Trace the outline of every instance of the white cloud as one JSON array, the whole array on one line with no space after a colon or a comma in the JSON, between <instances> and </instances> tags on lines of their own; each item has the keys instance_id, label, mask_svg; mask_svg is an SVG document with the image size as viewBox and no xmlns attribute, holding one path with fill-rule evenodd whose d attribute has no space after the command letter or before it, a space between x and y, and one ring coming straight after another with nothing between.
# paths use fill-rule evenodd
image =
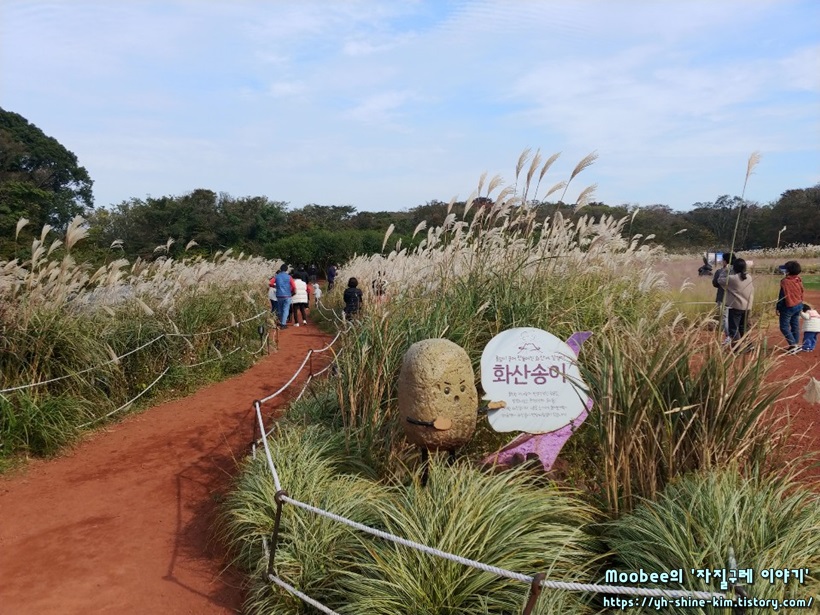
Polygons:
<instances>
[{"instance_id":1,"label":"white cloud","mask_svg":"<svg viewBox=\"0 0 820 615\"><path fill-rule=\"evenodd\" d=\"M19 112L75 151L92 174L100 202L118 201L130 196L192 189L208 181L213 189L305 202L346 202L361 208L388 207L386 200L406 206L459 193L466 197L482 170L510 175L519 153L527 145L564 153L556 177L594 148L602 155L578 185L598 181L600 198L681 205L712 198L716 185L730 183L753 149L765 152L756 183L768 199L817 175L820 166L818 102L820 79L819 5L809 0L704 0L649 2L626 0L474 0L386 3L372 0L232 3L167 1L161 5L94 0L6 2L0 20L0 95L3 107Z\"/></svg>"}]
</instances>

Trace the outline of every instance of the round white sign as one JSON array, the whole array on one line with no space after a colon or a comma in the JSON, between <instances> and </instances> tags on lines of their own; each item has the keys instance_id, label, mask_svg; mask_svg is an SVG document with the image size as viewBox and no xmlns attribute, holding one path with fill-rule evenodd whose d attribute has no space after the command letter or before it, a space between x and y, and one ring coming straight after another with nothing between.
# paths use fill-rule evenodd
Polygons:
<instances>
[{"instance_id":1,"label":"round white sign","mask_svg":"<svg viewBox=\"0 0 820 615\"><path fill-rule=\"evenodd\" d=\"M581 381L576 352L566 343L550 333L536 328L514 328L500 333L487 344L481 357L481 381L487 401L505 402L506 407L489 411L488 416L491 427L498 432L521 431L534 434L546 433L565 427L587 409L588 396L579 386Z\"/></svg>"}]
</instances>

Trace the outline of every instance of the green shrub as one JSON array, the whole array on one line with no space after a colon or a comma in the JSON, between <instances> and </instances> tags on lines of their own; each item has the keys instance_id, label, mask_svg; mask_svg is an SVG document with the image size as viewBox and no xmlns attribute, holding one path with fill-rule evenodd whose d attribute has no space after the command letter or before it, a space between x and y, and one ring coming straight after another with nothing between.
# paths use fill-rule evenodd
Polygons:
<instances>
[{"instance_id":1,"label":"green shrub","mask_svg":"<svg viewBox=\"0 0 820 615\"><path fill-rule=\"evenodd\" d=\"M750 598L807 598L820 592L820 498L790 478L760 475L742 476L734 465L727 468L689 475L668 486L654 502L644 502L632 512L609 524L606 537L615 555L616 568L626 571L665 571L683 569L686 589L720 592L719 579L708 583L695 577L691 569L727 569L730 548L734 551L738 568L753 568L753 584L744 584ZM787 585L777 580L773 584L761 577L761 571L769 568L808 568L812 573L803 586L792 579ZM671 606L664 612L686 614L726 612L718 609L676 608Z\"/></svg>"},{"instance_id":2,"label":"green shrub","mask_svg":"<svg viewBox=\"0 0 820 615\"><path fill-rule=\"evenodd\" d=\"M392 533L450 553L525 574L546 572L549 579L584 582L593 577L599 546L584 530L595 518L594 510L575 497L554 487L538 484L522 469L492 475L483 473L465 463L448 466L433 456L428 485L421 486L418 473L410 484L394 488L390 497L376 501L382 524ZM358 551L354 567L345 573L348 602L338 610L344 613L427 615L505 613L519 613L528 595L529 586L377 538L366 537L366 548ZM551 591L542 593L535 613L586 613L583 594Z\"/></svg>"},{"instance_id":3,"label":"green shrub","mask_svg":"<svg viewBox=\"0 0 820 615\"><path fill-rule=\"evenodd\" d=\"M282 485L294 498L369 525L378 523L377 505L387 494L383 487L352 474L339 473L348 463L343 447L343 442L321 427L300 428L292 425L269 440ZM267 580L263 538L269 539L273 528L276 506L274 498L276 491L264 454L260 451L256 458L247 460L237 479L236 488L227 499L220 534L235 554L238 563L252 575L246 606L247 613L306 613L313 612L301 600L288 594ZM329 603L337 602L347 589L341 572L353 561L355 553L361 549L361 537L350 528L285 503L283 510L279 540L275 560L276 574L308 595Z\"/></svg>"},{"instance_id":4,"label":"green shrub","mask_svg":"<svg viewBox=\"0 0 820 615\"><path fill-rule=\"evenodd\" d=\"M6 455L16 452L40 456L55 454L61 447L74 441L79 433L78 425L94 416L93 404L87 400L66 396L38 398L26 392L17 392L0 397L0 456Z\"/></svg>"}]
</instances>

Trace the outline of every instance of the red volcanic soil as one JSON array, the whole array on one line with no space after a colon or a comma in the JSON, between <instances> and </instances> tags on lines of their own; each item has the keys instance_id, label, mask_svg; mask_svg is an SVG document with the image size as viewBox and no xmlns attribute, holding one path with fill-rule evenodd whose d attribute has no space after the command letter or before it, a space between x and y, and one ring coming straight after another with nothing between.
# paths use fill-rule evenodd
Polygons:
<instances>
[{"instance_id":1,"label":"red volcanic soil","mask_svg":"<svg viewBox=\"0 0 820 615\"><path fill-rule=\"evenodd\" d=\"M0 613L5 615L113 613L222 614L240 612L243 599L240 576L225 565L225 555L213 537L212 530L222 496L228 490L238 462L248 451L254 423L252 401L275 392L292 376L310 349L324 346L330 338L312 326L285 329L280 336L280 348L241 375L203 389L190 397L160 405L100 430L65 455L55 459L31 461L22 473L0 478ZM307 369L287 392L263 407L267 419L298 391L307 374Z\"/></svg>"},{"instance_id":2,"label":"red volcanic soil","mask_svg":"<svg viewBox=\"0 0 820 615\"><path fill-rule=\"evenodd\" d=\"M791 447L790 456L795 457L807 453L816 453L820 456L820 404L810 403L804 399L804 391L811 377L820 380L820 345L812 353L802 353L792 356L784 356L782 361L772 375L773 378L786 378L796 375L801 375L797 382L788 388L772 410L774 415L788 414L792 433L790 440ZM768 328L766 336L770 344L784 349L787 344L775 321ZM809 460L799 465L807 470L805 477L807 481L812 480L820 484L820 468L817 464L819 457L813 463ZM805 291L805 300L813 306L820 306L820 291Z\"/></svg>"}]
</instances>

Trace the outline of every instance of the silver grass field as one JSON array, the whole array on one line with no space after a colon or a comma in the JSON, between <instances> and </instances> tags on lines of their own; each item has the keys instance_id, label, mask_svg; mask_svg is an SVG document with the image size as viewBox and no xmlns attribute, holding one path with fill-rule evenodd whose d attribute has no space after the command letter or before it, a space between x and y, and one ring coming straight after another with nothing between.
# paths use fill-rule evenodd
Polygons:
<instances>
[{"instance_id":1,"label":"silver grass field","mask_svg":"<svg viewBox=\"0 0 820 615\"><path fill-rule=\"evenodd\" d=\"M772 404L792 382L766 378L780 360L759 343L751 353L735 356L721 348L711 315L686 314L676 307L676 294L660 266L667 256L646 237L624 237L629 220L552 217L540 225L530 205L558 155L546 159L527 150L520 157L512 187L483 175L475 192L462 206L453 202L441 227L417 226L423 241L411 250L398 243L381 255L359 256L343 267L339 287L354 275L365 292L365 311L343 334L336 358L338 376L316 386L289 411L270 440L275 462L282 465L283 486L295 498L448 551L527 574L544 571L551 580L597 581L606 567L658 571L725 565L731 545L741 567L783 566L792 561L812 570L805 586L747 588L751 595L805 597L817 592L820 564L820 531L820 500L782 458L788 426L766 414ZM398 419L396 381L403 354L414 341L442 336L464 347L477 370L483 346L498 332L516 326L540 327L564 339L581 329L594 332L578 359L594 405L589 417L563 451L558 469L547 476L527 465L510 470L481 467L481 460L507 442L480 418L477 434L452 467L433 455L428 487L420 487L418 454L404 442ZM529 588L387 543L285 505L275 571L281 578L340 613L404 613L416 615L520 613ZM249 576L248 613L312 613L313 609L266 580L262 538L272 531L275 491L265 463L248 460L224 509L220 532ZM536 613L588 613L605 611L599 595L544 591L536 607ZM565 194L570 184L595 158L593 153L547 192ZM387 273L388 299L380 302L368 290L379 271ZM574 208L582 212L595 187L581 189ZM341 308L341 287L326 297L329 308ZM689 581L684 588L718 590ZM702 510L699 530L694 532L695 512ZM720 612L708 606L693 613ZM340 322L327 312L327 324Z\"/></svg>"}]
</instances>

